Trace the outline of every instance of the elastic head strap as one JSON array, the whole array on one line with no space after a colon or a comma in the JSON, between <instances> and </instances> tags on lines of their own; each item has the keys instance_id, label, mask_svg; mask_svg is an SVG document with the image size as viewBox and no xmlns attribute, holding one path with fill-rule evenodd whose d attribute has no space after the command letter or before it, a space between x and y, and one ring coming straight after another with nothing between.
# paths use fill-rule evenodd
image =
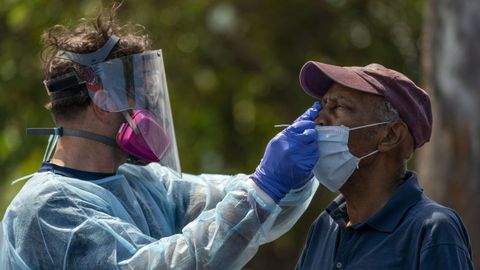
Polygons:
<instances>
[{"instance_id":1,"label":"elastic head strap","mask_svg":"<svg viewBox=\"0 0 480 270\"><path fill-rule=\"evenodd\" d=\"M60 52L58 57L66 59L77 63L84 66L89 66L97 64L104 61L108 56L114 47L120 39L116 35L112 35L104 45L99 49L93 52L89 53L76 53L65 51L60 51Z\"/></svg>"},{"instance_id":2,"label":"elastic head strap","mask_svg":"<svg viewBox=\"0 0 480 270\"><path fill-rule=\"evenodd\" d=\"M63 136L70 136L81 137L87 139L93 140L115 148L119 148L115 140L111 138L101 135L85 131L75 129L63 128Z\"/></svg>"},{"instance_id":3,"label":"elastic head strap","mask_svg":"<svg viewBox=\"0 0 480 270\"><path fill-rule=\"evenodd\" d=\"M62 137L63 136L70 136L81 137L87 139L93 140L115 148L119 148L115 140L111 138L101 135L90 132L74 129L72 129L59 127L55 128L27 128L27 135L54 135Z\"/></svg>"},{"instance_id":4,"label":"elastic head strap","mask_svg":"<svg viewBox=\"0 0 480 270\"><path fill-rule=\"evenodd\" d=\"M44 80L43 82L49 96L54 92L58 92L66 90L76 90L81 91L79 90L85 89L86 82L81 80L77 74L76 72L70 72L65 74L49 80Z\"/></svg>"}]
</instances>

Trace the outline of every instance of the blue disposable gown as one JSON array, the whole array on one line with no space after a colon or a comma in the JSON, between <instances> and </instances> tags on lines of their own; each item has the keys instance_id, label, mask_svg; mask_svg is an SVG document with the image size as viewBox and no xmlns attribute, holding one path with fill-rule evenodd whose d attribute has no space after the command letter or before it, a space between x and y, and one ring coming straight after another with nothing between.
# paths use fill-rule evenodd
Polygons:
<instances>
[{"instance_id":1,"label":"blue disposable gown","mask_svg":"<svg viewBox=\"0 0 480 270\"><path fill-rule=\"evenodd\" d=\"M0 269L239 269L251 259L261 244L274 240L291 228L308 206L318 185L313 179L304 188L289 193L278 205L266 203L259 194L256 187L248 181L248 175L225 176L204 174L197 176L186 174L180 179L159 164L151 164L147 166L122 165L116 175L93 181L85 181L48 172L37 173L26 183L7 209L2 224L0 255Z\"/></svg>"}]
</instances>

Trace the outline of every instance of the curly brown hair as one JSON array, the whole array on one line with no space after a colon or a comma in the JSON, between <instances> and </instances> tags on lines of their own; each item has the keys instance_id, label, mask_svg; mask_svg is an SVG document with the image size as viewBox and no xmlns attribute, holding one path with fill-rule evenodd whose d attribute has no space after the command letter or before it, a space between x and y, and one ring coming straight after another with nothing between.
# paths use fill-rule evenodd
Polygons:
<instances>
[{"instance_id":1,"label":"curly brown hair","mask_svg":"<svg viewBox=\"0 0 480 270\"><path fill-rule=\"evenodd\" d=\"M67 59L58 57L62 51L66 51L76 53L88 53L96 51L106 43L111 35L116 35L120 39L106 59L110 59L143 52L150 49L151 41L143 26L130 24L120 25L116 17L117 10L122 4L114 4L110 9L101 8L96 18L92 19L82 18L78 24L72 27L68 27L64 25L56 25L46 30L42 35L42 40L44 47L42 53L43 70L45 79L49 80L73 71L80 72L82 66ZM55 121L59 119L66 120L72 119L81 111L86 109L91 102L91 100L86 90L71 89L51 94L51 102L46 105L47 109L51 110Z\"/></svg>"}]
</instances>

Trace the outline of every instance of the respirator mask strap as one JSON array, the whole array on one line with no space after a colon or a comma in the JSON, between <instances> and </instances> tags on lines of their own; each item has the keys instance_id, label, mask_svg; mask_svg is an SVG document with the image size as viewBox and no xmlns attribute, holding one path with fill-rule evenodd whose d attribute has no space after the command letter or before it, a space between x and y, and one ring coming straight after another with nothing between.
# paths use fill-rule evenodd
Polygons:
<instances>
[{"instance_id":1,"label":"respirator mask strap","mask_svg":"<svg viewBox=\"0 0 480 270\"><path fill-rule=\"evenodd\" d=\"M70 136L79 137L99 142L112 147L118 148L117 142L113 139L105 136L81 130L74 129L68 128L59 127L55 128L28 128L25 135L52 135L61 137L64 136Z\"/></svg>"},{"instance_id":2,"label":"respirator mask strap","mask_svg":"<svg viewBox=\"0 0 480 270\"><path fill-rule=\"evenodd\" d=\"M128 124L133 130L136 135L139 135L139 131L137 126L131 116L129 112L127 111L121 111L121 113L127 122Z\"/></svg>"}]
</instances>

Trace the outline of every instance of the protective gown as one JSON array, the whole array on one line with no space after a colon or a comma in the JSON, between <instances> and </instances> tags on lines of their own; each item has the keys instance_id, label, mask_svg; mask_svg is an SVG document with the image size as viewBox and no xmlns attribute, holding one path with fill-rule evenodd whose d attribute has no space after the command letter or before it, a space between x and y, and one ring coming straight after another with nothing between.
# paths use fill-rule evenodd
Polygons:
<instances>
[{"instance_id":1,"label":"protective gown","mask_svg":"<svg viewBox=\"0 0 480 270\"><path fill-rule=\"evenodd\" d=\"M317 181L312 180L302 189L290 192L278 205L265 203L254 185L247 182L248 176L242 174L233 176L204 174L197 176L186 174L180 179L158 163L146 166L122 165L116 175L98 180L88 181L71 178L48 172L37 173L27 182L8 207L2 222L0 256L0 269L240 269L253 257L259 245L274 240L291 228L308 206L318 186Z\"/></svg>"}]
</instances>

